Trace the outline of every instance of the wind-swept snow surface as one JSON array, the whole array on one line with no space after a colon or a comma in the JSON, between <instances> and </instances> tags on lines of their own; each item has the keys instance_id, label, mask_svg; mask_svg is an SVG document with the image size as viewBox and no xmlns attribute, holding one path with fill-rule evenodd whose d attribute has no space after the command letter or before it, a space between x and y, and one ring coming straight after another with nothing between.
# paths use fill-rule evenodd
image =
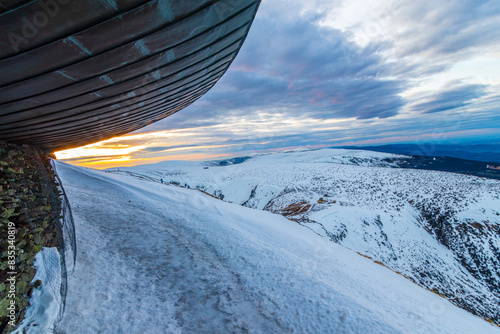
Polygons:
<instances>
[{"instance_id":1,"label":"wind-swept snow surface","mask_svg":"<svg viewBox=\"0 0 500 334\"><path fill-rule=\"evenodd\" d=\"M66 312L57 329L61 333L348 333L500 333L499 329L459 308L440 297L419 287L403 277L281 216L217 200L194 190L184 189L59 163L58 169L73 209L79 250L75 272L69 279Z\"/></svg>"},{"instance_id":2,"label":"wind-swept snow surface","mask_svg":"<svg viewBox=\"0 0 500 334\"><path fill-rule=\"evenodd\" d=\"M376 152L335 149L323 149L297 152L283 152L250 158L239 164L231 164L235 159L219 162L186 162L168 161L155 164L123 168L118 173L131 173L136 176L153 178L201 189L229 202L281 214L312 229L325 238L368 256L403 274L420 285L444 295L455 305L500 323L500 181L461 174L400 168L392 163L402 156Z\"/></svg>"}]
</instances>

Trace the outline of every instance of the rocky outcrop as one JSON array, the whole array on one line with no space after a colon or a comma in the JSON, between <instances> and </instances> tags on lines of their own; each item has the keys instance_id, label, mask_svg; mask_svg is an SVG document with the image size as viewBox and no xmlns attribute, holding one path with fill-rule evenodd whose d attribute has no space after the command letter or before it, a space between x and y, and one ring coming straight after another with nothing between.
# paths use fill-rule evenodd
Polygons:
<instances>
[{"instance_id":1,"label":"rocky outcrop","mask_svg":"<svg viewBox=\"0 0 500 334\"><path fill-rule=\"evenodd\" d=\"M499 247L500 227L497 222L483 221L478 221L470 219L460 219L454 210L440 208L430 201L417 204L428 232L436 238L440 243L453 252L463 268L476 279L482 282L497 299L494 303L485 298L481 291L477 291L475 295L442 291L451 298L453 303L477 315L487 318L492 318L496 323L500 323L500 312L497 307L500 300L500 251Z\"/></svg>"}]
</instances>

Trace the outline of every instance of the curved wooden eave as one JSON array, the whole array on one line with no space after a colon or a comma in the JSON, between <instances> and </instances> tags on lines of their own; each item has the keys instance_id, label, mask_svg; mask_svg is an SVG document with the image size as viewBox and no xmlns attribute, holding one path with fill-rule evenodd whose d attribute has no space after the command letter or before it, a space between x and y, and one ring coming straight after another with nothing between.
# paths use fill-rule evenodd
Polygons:
<instances>
[{"instance_id":1,"label":"curved wooden eave","mask_svg":"<svg viewBox=\"0 0 500 334\"><path fill-rule=\"evenodd\" d=\"M207 92L225 72L239 51L255 16L260 0L252 1L221 0L217 1L141 1L137 0L115 1L81 1L53 0L17 1L3 1L0 10L0 41L2 45L0 52L0 140L30 144L54 151L80 146L130 132L157 121L186 107ZM44 12L48 23L37 28L38 33L25 41L13 38L27 32L26 19L42 25ZM46 3L54 3L52 12L44 11Z\"/></svg>"}]
</instances>

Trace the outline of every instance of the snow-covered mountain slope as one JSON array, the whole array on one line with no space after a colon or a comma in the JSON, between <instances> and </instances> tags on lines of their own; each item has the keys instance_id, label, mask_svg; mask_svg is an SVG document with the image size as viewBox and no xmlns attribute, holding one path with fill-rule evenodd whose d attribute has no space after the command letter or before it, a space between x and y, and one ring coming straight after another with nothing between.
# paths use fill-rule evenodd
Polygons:
<instances>
[{"instance_id":1,"label":"snow-covered mountain slope","mask_svg":"<svg viewBox=\"0 0 500 334\"><path fill-rule=\"evenodd\" d=\"M400 275L279 215L224 202L192 189L185 189L58 163L57 168L68 194L75 220L79 252L74 274L69 277L66 312L55 331L63 333L336 333L500 333L499 328L457 307L433 293L419 287Z\"/></svg>"},{"instance_id":2,"label":"snow-covered mountain slope","mask_svg":"<svg viewBox=\"0 0 500 334\"><path fill-rule=\"evenodd\" d=\"M188 162L166 162L120 169L120 173L143 175L157 181L161 178L165 181L201 189L225 201L281 214L306 226L328 239L372 258L401 273L420 285L443 295L455 304L476 314L500 322L500 213L500 181L451 173L395 168L388 162L403 156L374 152L324 149L313 151L282 153L258 156L237 164Z\"/></svg>"}]
</instances>

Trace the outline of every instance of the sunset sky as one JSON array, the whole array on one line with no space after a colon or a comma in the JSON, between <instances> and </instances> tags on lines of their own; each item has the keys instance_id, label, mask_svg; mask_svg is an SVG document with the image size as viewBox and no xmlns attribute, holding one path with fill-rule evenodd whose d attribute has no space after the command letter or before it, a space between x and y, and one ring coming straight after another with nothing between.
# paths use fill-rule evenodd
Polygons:
<instances>
[{"instance_id":1,"label":"sunset sky","mask_svg":"<svg viewBox=\"0 0 500 334\"><path fill-rule=\"evenodd\" d=\"M331 1L263 0L247 39L234 63L214 88L188 108L131 134L76 149L58 152L57 157L67 162L97 168L153 163L164 160L204 160L301 147L327 147L349 145L372 145L394 143L500 143L500 4L499 0L483 1L391 1L369 0Z\"/></svg>"}]
</instances>

